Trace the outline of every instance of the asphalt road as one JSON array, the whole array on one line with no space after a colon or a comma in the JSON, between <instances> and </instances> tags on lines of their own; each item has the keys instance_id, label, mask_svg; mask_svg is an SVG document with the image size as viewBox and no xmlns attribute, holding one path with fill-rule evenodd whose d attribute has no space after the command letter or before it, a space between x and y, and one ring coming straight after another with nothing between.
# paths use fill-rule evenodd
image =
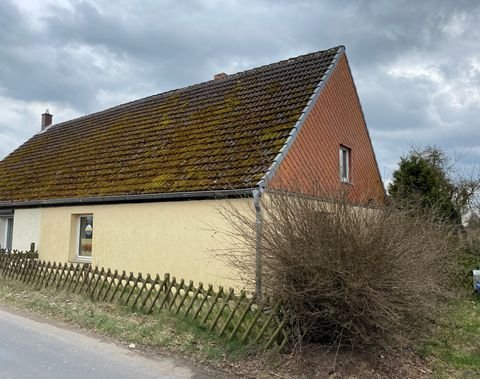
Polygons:
<instances>
[{"instance_id":1,"label":"asphalt road","mask_svg":"<svg viewBox=\"0 0 480 379\"><path fill-rule=\"evenodd\" d=\"M187 365L170 358L162 357L152 359L145 357L134 351L109 342L105 342L69 329L62 328L45 322L35 321L4 309L0 308L0 378L5 379L13 378L26 379L60 378L64 379L91 378L207 378L208 376Z\"/></svg>"}]
</instances>

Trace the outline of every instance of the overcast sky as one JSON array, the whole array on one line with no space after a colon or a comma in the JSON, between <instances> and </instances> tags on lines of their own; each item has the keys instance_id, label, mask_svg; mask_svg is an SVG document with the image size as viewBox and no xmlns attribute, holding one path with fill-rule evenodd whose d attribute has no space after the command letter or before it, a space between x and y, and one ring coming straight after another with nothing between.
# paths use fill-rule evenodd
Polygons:
<instances>
[{"instance_id":1,"label":"overcast sky","mask_svg":"<svg viewBox=\"0 0 480 379\"><path fill-rule=\"evenodd\" d=\"M345 45L384 180L388 180L400 157L412 146L436 145L450 152L464 154L463 167L467 169L480 161L480 2L475 0L351 1L332 0L328 1L205 0L135 1L1 0L0 8L0 159L40 130L40 113L48 108L54 115L54 122L63 121L135 99L211 79L218 72L232 73L295 56L340 45Z\"/></svg>"}]
</instances>

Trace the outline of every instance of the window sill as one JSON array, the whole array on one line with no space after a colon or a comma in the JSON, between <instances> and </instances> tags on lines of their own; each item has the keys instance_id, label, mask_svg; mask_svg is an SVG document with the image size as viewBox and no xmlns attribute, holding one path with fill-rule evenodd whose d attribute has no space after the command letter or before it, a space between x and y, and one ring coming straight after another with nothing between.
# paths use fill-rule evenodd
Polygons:
<instances>
[{"instance_id":1,"label":"window sill","mask_svg":"<svg viewBox=\"0 0 480 379\"><path fill-rule=\"evenodd\" d=\"M76 257L78 258L71 259L68 261L69 263L86 264L91 264L91 258L80 258Z\"/></svg>"}]
</instances>

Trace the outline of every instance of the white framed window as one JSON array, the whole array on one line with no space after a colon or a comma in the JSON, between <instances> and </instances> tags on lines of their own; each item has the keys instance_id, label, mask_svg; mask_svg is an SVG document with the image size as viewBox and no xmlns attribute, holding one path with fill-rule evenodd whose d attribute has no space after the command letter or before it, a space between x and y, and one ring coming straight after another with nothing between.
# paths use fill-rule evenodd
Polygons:
<instances>
[{"instance_id":1,"label":"white framed window","mask_svg":"<svg viewBox=\"0 0 480 379\"><path fill-rule=\"evenodd\" d=\"M351 160L351 149L346 146L342 145L340 145L339 152L339 165L340 181L343 182L348 183L350 182Z\"/></svg>"},{"instance_id":2,"label":"white framed window","mask_svg":"<svg viewBox=\"0 0 480 379\"><path fill-rule=\"evenodd\" d=\"M77 244L76 258L82 260L90 260L92 255L93 229L93 214L88 214L86 215L79 215L77 222Z\"/></svg>"},{"instance_id":3,"label":"white framed window","mask_svg":"<svg viewBox=\"0 0 480 379\"><path fill-rule=\"evenodd\" d=\"M0 217L0 249L11 250L12 250L13 231L14 221L13 216L3 216L5 217Z\"/></svg>"}]
</instances>

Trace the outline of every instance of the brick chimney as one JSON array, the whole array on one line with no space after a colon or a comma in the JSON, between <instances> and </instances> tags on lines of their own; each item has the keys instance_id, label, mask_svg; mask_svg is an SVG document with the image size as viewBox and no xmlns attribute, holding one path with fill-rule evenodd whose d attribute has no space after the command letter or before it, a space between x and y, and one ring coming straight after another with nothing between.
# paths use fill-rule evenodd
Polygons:
<instances>
[{"instance_id":1,"label":"brick chimney","mask_svg":"<svg viewBox=\"0 0 480 379\"><path fill-rule=\"evenodd\" d=\"M222 72L222 73L215 74L214 76L214 80L222 80L227 78L228 76L227 74Z\"/></svg>"},{"instance_id":2,"label":"brick chimney","mask_svg":"<svg viewBox=\"0 0 480 379\"><path fill-rule=\"evenodd\" d=\"M48 109L47 109L44 114L40 115L42 116L41 123L41 129L42 131L52 124L53 117L54 116L50 114Z\"/></svg>"}]
</instances>

